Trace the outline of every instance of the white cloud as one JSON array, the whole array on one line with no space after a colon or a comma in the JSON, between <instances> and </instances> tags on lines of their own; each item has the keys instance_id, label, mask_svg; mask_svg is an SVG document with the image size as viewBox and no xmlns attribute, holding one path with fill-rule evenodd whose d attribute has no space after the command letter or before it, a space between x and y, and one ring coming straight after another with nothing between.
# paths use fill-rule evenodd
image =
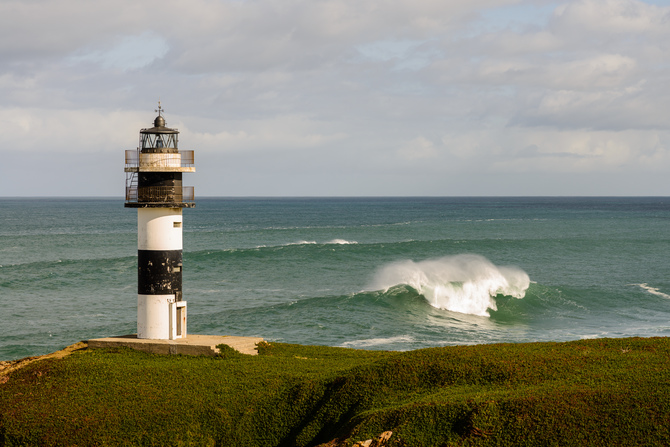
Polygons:
<instances>
[{"instance_id":1,"label":"white cloud","mask_svg":"<svg viewBox=\"0 0 670 447\"><path fill-rule=\"evenodd\" d=\"M436 158L437 152L433 142L421 136L410 141L401 147L398 151L400 157L409 161Z\"/></svg>"},{"instance_id":2,"label":"white cloud","mask_svg":"<svg viewBox=\"0 0 670 447\"><path fill-rule=\"evenodd\" d=\"M205 151L214 151L222 153L232 153L242 151L248 153L283 152L292 152L307 149L318 149L338 141L346 140L346 135L338 133L326 128L321 124L313 122L305 117L286 115L272 119L267 120L237 121L234 129L226 130L217 133L196 131L191 131L187 125L178 126L181 132L180 141L188 141L188 145Z\"/></svg>"},{"instance_id":3,"label":"white cloud","mask_svg":"<svg viewBox=\"0 0 670 447\"><path fill-rule=\"evenodd\" d=\"M72 64L85 63L94 63L101 64L103 68L109 68L125 70L136 69L144 67L161 58L166 54L169 48L165 40L148 32L139 35L122 37L109 48L104 50L97 49L93 50L79 50L69 58Z\"/></svg>"},{"instance_id":4,"label":"white cloud","mask_svg":"<svg viewBox=\"0 0 670 447\"><path fill-rule=\"evenodd\" d=\"M625 34L654 35L668 35L670 31L667 26L670 15L670 8L651 5L641 1L633 0L579 0L562 4L556 10L553 25L558 28L565 29L576 33L588 31L594 32L596 36L610 38Z\"/></svg>"},{"instance_id":5,"label":"white cloud","mask_svg":"<svg viewBox=\"0 0 670 447\"><path fill-rule=\"evenodd\" d=\"M476 133L472 132L446 136L442 139L442 143L452 156L460 156L459 170L465 166L482 168L489 173L535 173L539 172L582 173L591 173L596 179L599 174L610 174L615 172L624 175L628 171L643 171L651 168L653 162L657 163L655 170L660 170L670 162L670 132L624 131L601 131L579 130L561 131L545 129L531 129L511 127L493 132Z\"/></svg>"},{"instance_id":6,"label":"white cloud","mask_svg":"<svg viewBox=\"0 0 670 447\"><path fill-rule=\"evenodd\" d=\"M41 153L62 153L63 157L70 158L75 162L77 153L93 153L118 151L121 155L125 149L134 149L137 145L139 132L138 123L144 124L140 127L149 127L150 123L143 114L97 109L62 110L54 111L42 109L9 108L0 110L0 130L3 152L24 153L28 157L34 157Z\"/></svg>"}]
</instances>

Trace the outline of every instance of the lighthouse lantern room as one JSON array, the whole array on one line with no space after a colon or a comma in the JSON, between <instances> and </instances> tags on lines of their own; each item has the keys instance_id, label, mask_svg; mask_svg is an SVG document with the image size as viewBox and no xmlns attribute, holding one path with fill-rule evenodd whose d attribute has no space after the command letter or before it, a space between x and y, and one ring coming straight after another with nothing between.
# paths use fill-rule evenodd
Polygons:
<instances>
[{"instance_id":1,"label":"lighthouse lantern room","mask_svg":"<svg viewBox=\"0 0 670 447\"><path fill-rule=\"evenodd\" d=\"M169 340L186 337L187 331L187 307L182 295L182 252L183 246L182 227L183 223L182 209L195 207L193 187L183 187L181 175L185 172L195 172L193 151L180 151L178 147L178 130L167 127L159 101L158 114L151 128L140 129L139 147L135 150L127 150L125 163L126 181L126 196L125 207L137 208L138 216L138 291L137 314L137 337L141 339L160 339Z\"/></svg>"}]
</instances>

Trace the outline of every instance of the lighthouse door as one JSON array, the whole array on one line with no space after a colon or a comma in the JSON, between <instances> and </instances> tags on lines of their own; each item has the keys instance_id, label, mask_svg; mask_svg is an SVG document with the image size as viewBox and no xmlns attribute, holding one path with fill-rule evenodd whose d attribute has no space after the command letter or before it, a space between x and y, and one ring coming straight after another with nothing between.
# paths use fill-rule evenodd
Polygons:
<instances>
[{"instance_id":1,"label":"lighthouse door","mask_svg":"<svg viewBox=\"0 0 670 447\"><path fill-rule=\"evenodd\" d=\"M171 315L170 321L171 325L170 330L170 339L185 338L187 333L186 329L187 327L187 303L184 301L178 301L171 303L170 311Z\"/></svg>"}]
</instances>

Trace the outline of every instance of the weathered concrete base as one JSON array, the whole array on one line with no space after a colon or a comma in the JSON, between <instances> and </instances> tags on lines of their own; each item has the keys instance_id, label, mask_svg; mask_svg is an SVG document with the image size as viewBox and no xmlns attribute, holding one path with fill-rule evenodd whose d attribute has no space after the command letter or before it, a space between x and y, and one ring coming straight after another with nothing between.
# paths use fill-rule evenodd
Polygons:
<instances>
[{"instance_id":1,"label":"weathered concrete base","mask_svg":"<svg viewBox=\"0 0 670 447\"><path fill-rule=\"evenodd\" d=\"M244 354L257 355L256 345L264 340L259 337L217 336L187 334L186 338L170 340L138 339L136 334L129 335L88 340L88 349L118 347L127 347L148 353L216 356L220 351L215 347L220 344L225 344Z\"/></svg>"}]
</instances>

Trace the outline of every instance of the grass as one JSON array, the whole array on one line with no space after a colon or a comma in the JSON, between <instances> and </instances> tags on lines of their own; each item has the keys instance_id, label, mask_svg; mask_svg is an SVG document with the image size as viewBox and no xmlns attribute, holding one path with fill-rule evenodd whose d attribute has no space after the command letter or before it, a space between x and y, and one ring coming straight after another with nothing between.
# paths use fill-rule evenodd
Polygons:
<instances>
[{"instance_id":1,"label":"grass","mask_svg":"<svg viewBox=\"0 0 670 447\"><path fill-rule=\"evenodd\" d=\"M0 446L29 445L52 446L62 445L231 446L314 446L336 440L331 445L351 446L356 441L375 438L387 429L393 431L390 446L587 445L670 445L670 340L665 338L595 339L564 343L505 344L434 348L405 352L389 352L281 344L261 344L258 356L246 356L224 347L218 358L151 355L126 349L78 351L65 358L41 360L11 373L0 387Z\"/></svg>"}]
</instances>

